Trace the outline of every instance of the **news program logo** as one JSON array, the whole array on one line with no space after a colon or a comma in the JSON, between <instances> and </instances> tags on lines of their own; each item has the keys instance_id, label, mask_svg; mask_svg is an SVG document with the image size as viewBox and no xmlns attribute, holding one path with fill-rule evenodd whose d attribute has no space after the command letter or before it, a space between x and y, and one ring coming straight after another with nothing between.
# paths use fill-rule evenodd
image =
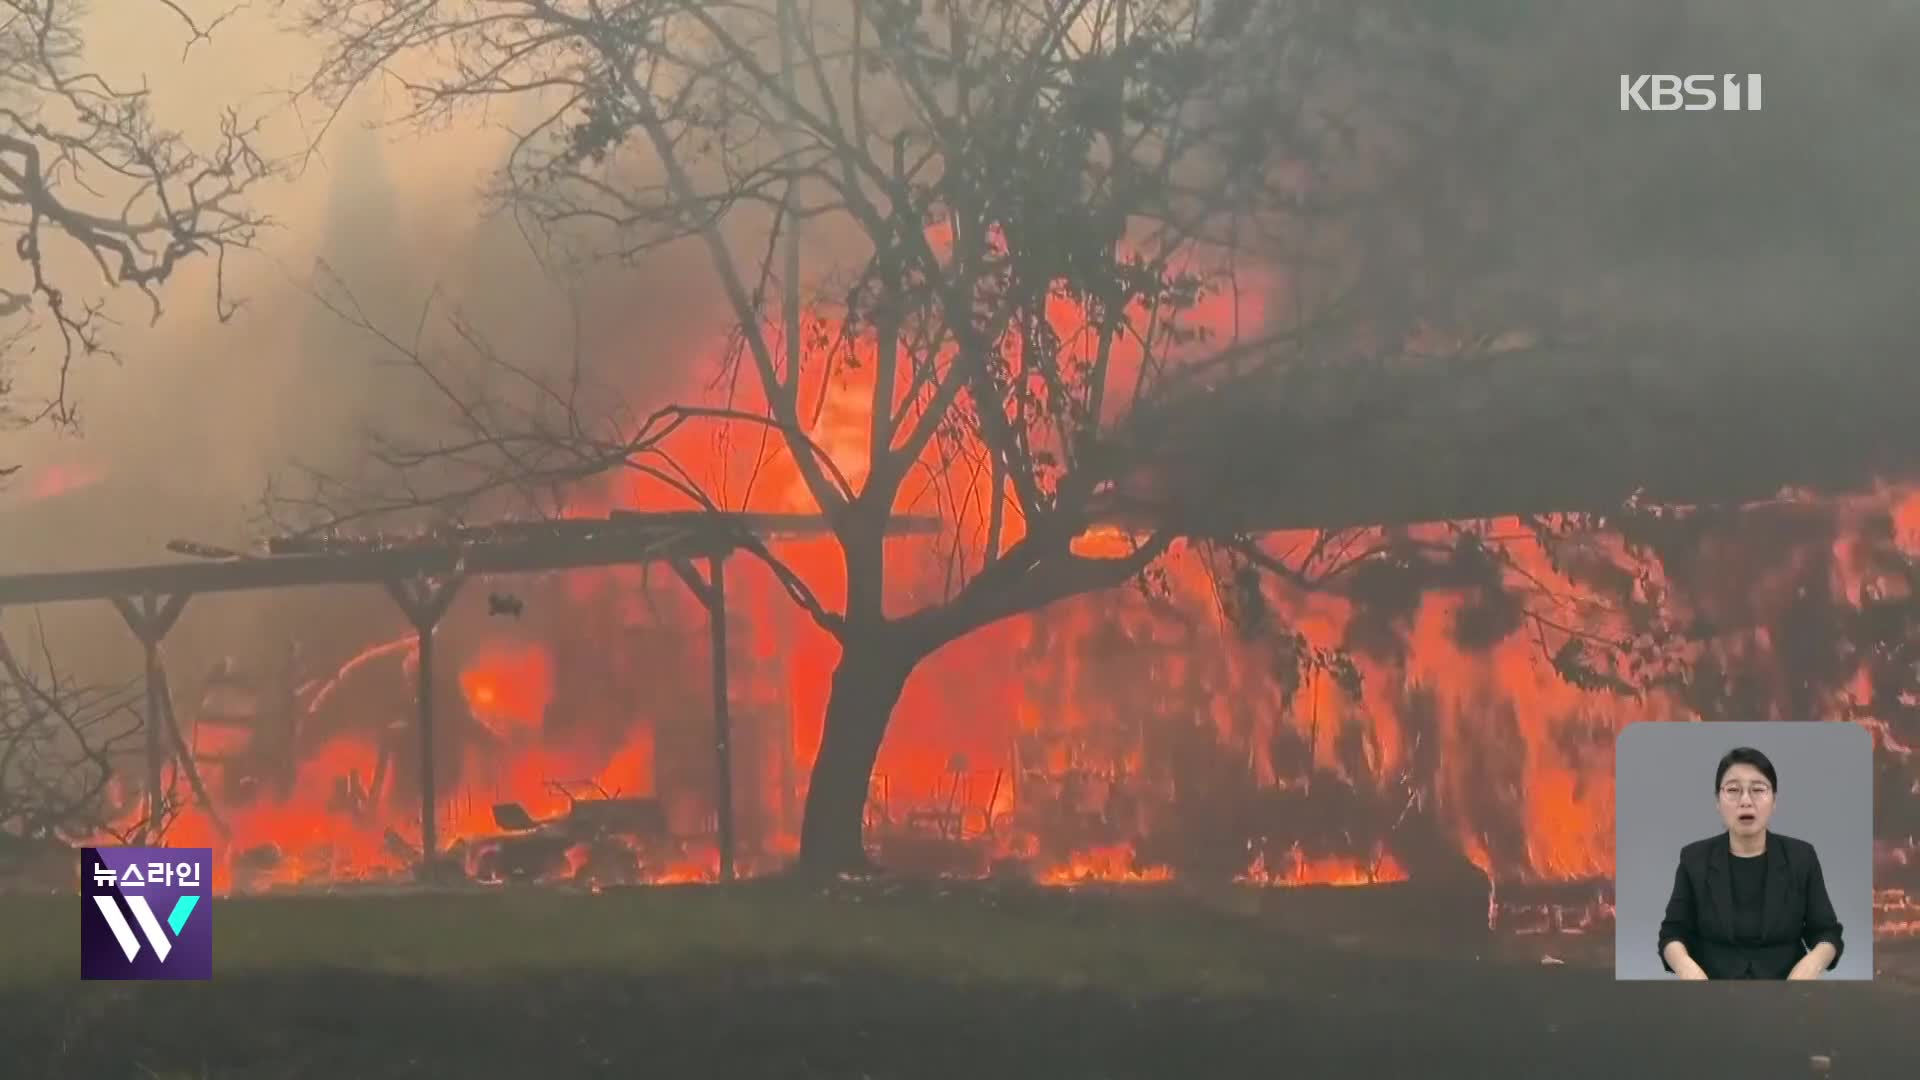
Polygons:
<instances>
[{"instance_id":1,"label":"news program logo","mask_svg":"<svg viewBox=\"0 0 1920 1080\"><path fill-rule=\"evenodd\" d=\"M148 847L82 848L81 979L86 980L208 980L212 974L211 884L211 849Z\"/></svg>"},{"instance_id":2,"label":"news program logo","mask_svg":"<svg viewBox=\"0 0 1920 1080\"><path fill-rule=\"evenodd\" d=\"M1690 75L1658 74L1619 75L1620 111L1761 111L1763 79L1760 74Z\"/></svg>"}]
</instances>

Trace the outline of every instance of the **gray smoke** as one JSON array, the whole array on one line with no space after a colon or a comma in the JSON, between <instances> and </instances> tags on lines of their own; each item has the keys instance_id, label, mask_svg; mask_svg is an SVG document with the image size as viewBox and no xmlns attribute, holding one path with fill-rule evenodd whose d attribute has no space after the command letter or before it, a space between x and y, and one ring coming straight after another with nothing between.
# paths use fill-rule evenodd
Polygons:
<instances>
[{"instance_id":1,"label":"gray smoke","mask_svg":"<svg viewBox=\"0 0 1920 1080\"><path fill-rule=\"evenodd\" d=\"M1607 4L1541 5L1567 16L1549 43L1504 60L1503 101L1468 152L1479 155L1492 212L1488 285L1541 293L1615 323L1635 321L1763 341L1785 334L1825 343L1806 363L1831 364L1870 343L1911 343L1910 289L1920 238L1920 118L1915 118L1920 11L1890 0L1846 0L1816 6L1783 0L1621 0ZM127 364L88 371L83 387L89 420L81 437L7 436L29 473L0 499L0 572L165 558L165 541L183 536L234 547L253 539L251 510L269 478L300 462L339 468L357 455L364 425L412 416L420 389L383 346L343 326L305 294L315 258L326 260L373 320L408 338L435 294L427 338L447 344L444 313L463 307L507 354L545 361L580 347L643 395L675 385L721 326L699 261L680 252L633 267L605 267L577 280L585 315L579 323L508 217L478 222L479 192L504 149L499 117L473 116L474 129L425 137L357 128L381 103L341 118L318 160L284 197L283 227L264 256L231 270L251 304L230 325L215 325L192 300L210 287L204 270L177 283L168 320L151 331L136 319L119 336ZM264 20L234 21L216 43L171 66L141 41L155 27L95 19L102 55L158 67L159 85L179 84L167 107L191 113L282 84L308 60L304 44L271 36ZM1767 81L1764 112L1620 113L1617 77L1635 72L1761 72ZM98 478L57 498L32 498L35 474L64 468ZM109 616L84 622L89 637L119 655L125 642ZM280 131L289 151L311 127Z\"/></svg>"},{"instance_id":2,"label":"gray smoke","mask_svg":"<svg viewBox=\"0 0 1920 1080\"><path fill-rule=\"evenodd\" d=\"M1524 97L1494 147L1505 187L1511 280L1549 289L1613 321L1637 318L1705 333L1768 338L1784 332L1831 342L1911 338L1911 284L1920 252L1920 207L1910 195L1920 177L1920 121L1912 107L1920 77L1910 59L1920 42L1920 8L1875 0L1809 5L1777 0L1630 1L1577 7L1555 47L1538 53L1512 83ZM1761 73L1766 93L1761 112L1622 112L1617 101L1619 75Z\"/></svg>"}]
</instances>

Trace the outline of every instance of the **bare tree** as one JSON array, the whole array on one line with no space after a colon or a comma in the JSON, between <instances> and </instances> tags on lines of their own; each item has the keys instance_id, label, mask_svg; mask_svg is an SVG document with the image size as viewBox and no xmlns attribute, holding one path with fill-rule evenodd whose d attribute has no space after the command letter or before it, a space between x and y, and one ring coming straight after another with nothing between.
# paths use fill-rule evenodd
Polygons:
<instances>
[{"instance_id":1,"label":"bare tree","mask_svg":"<svg viewBox=\"0 0 1920 1080\"><path fill-rule=\"evenodd\" d=\"M43 646L36 671L17 657L0 636L0 835L33 840L73 841L101 835L118 822L109 795L116 754L141 731L141 722L136 711L137 687L83 684L64 674Z\"/></svg>"},{"instance_id":2,"label":"bare tree","mask_svg":"<svg viewBox=\"0 0 1920 1080\"><path fill-rule=\"evenodd\" d=\"M46 398L0 417L72 424L75 404L67 390L72 365L79 356L107 350L105 296L128 287L145 295L157 320L162 310L157 289L189 258L212 255L217 264L216 314L224 321L236 309L224 290L225 253L250 244L264 220L244 203L248 190L273 171L254 143L255 127L230 110L220 116L218 138L201 150L155 119L145 85L124 84L88 67L81 25L86 8L76 0L0 0L0 215L19 260L10 280L0 283L0 406L9 398L5 361L43 327L56 331L62 345ZM179 0L151 0L178 18L188 34L187 48L207 37L230 12L200 21ZM81 261L90 262L100 279L96 290L69 279Z\"/></svg>"},{"instance_id":3,"label":"bare tree","mask_svg":"<svg viewBox=\"0 0 1920 1080\"><path fill-rule=\"evenodd\" d=\"M1068 0L835 3L560 0L286 0L330 51L310 90L335 103L377 74L399 81L414 97L413 122L437 121L474 102L517 96L548 106L515 145L501 194L553 234L588 240L595 254L637 260L679 241L703 251L736 322L723 379L726 407L677 406L638 424L604 415L582 424L580 382L505 362L464 334L493 373L530 386L544 418L513 416L416 347L387 335L449 403L458 435L380 449L392 471L375 497L344 505L350 484L321 492L332 522L371 507L450 506L507 486L523 492L616 467L638 467L706 506L723 502L681 469L659 466L661 424L712 422L779 446L835 532L845 569L845 603L828 603L791 568L781 574L791 593L842 648L807 800L801 861L821 871L863 866L862 813L877 752L907 677L933 651L987 624L1140 576L1182 531L1129 503L1134 481L1160 454L1158 409L1411 332L1432 300L1410 286L1415 260L1387 207L1406 197L1410 178L1437 167L1432 138L1455 122L1462 97L1446 62L1469 29L1425 23L1404 5L1202 3L1195 0ZM936 585L901 612L882 544L896 515L928 508L953 525ZM862 403L861 446L824 446L814 435L828 394ZM1239 302L1250 289L1282 316L1241 324ZM1197 314L1209 302L1232 312L1213 326ZM841 254L803 266L811 244Z\"/></svg>"}]
</instances>

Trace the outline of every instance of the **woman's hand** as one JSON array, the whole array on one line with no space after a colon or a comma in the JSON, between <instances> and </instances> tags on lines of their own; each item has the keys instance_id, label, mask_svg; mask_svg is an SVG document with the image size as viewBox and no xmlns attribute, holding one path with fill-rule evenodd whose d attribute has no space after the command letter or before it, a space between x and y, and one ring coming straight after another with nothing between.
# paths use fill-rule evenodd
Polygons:
<instances>
[{"instance_id":1,"label":"woman's hand","mask_svg":"<svg viewBox=\"0 0 1920 1080\"><path fill-rule=\"evenodd\" d=\"M1679 979L1687 981L1706 981L1708 977L1703 968L1690 955L1683 941L1678 940L1668 941L1662 951L1662 955L1668 966Z\"/></svg>"},{"instance_id":2,"label":"woman's hand","mask_svg":"<svg viewBox=\"0 0 1920 1080\"><path fill-rule=\"evenodd\" d=\"M1822 942L1817 944L1790 970L1788 981L1817 981L1835 958L1836 951L1830 943Z\"/></svg>"}]
</instances>

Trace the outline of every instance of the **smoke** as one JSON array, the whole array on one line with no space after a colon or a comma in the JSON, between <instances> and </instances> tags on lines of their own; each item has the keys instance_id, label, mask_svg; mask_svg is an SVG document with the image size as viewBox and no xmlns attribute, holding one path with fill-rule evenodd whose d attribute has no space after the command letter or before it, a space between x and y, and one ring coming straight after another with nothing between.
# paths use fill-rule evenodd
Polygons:
<instances>
[{"instance_id":1,"label":"smoke","mask_svg":"<svg viewBox=\"0 0 1920 1080\"><path fill-rule=\"evenodd\" d=\"M509 148L516 117L479 108L442 131L398 124L405 101L375 84L332 117L287 95L318 59L313 43L279 29L273 4L245 7L183 53L189 34L164 4L97 5L86 19L87 67L121 83L147 81L158 117L193 141L214 131L223 107L265 118L262 149L289 165L285 181L260 191L261 208L276 221L255 250L229 260L223 289L244 305L225 323L215 317L215 266L191 261L162 289L165 315L154 324L143 297L110 297L112 358L82 358L72 388L81 405L79 429L0 432L0 462L21 464L22 473L0 491L0 574L169 561L166 543L182 538L245 551L264 530L258 506L270 483L298 485L302 468L347 471L365 451L368 430L421 424L429 394L419 374L400 366L395 350L326 307L344 306L402 344L440 355L457 348L450 322L459 317L503 355L528 364L549 364L578 350L639 372L629 383L639 397L671 393L716 327L693 276L670 264L612 268L558 282L513 219L485 196ZM194 672L253 637L265 662L278 655L290 618L312 641L330 636L325 623L351 623L357 636L393 612L378 589L325 598L310 592L196 597L167 646L183 672ZM114 612L102 604L49 606L36 615L69 670L123 674L139 654ZM18 365L21 401L47 389L47 346ZM39 633L35 620L18 611L6 627L22 647ZM197 17L214 9L187 3Z\"/></svg>"},{"instance_id":2,"label":"smoke","mask_svg":"<svg viewBox=\"0 0 1920 1080\"><path fill-rule=\"evenodd\" d=\"M1500 240L1508 246L1507 282L1547 289L1575 308L1606 318L1755 341L1787 335L1843 351L1852 343L1910 337L1913 326L1906 295L1920 241L1920 210L1909 195L1920 174L1920 124L1911 107L1917 76L1907 59L1920 41L1920 10L1875 0L1808 5L1779 0L1630 0L1573 8L1549 47L1528 53L1507 82L1513 103L1484 143L1496 182ZM1624 112L1618 106L1621 74L1761 74L1766 88L1762 112Z\"/></svg>"},{"instance_id":3,"label":"smoke","mask_svg":"<svg viewBox=\"0 0 1920 1080\"><path fill-rule=\"evenodd\" d=\"M1920 121L1908 106L1920 77L1906 60L1920 40L1920 12L1888 0L1852 0L1815 7L1783 0L1630 0L1606 5L1550 5L1548 43L1501 57L1503 101L1471 143L1494 206L1486 241L1499 252L1491 287L1522 284L1604 317L1765 339L1784 333L1843 349L1852 341L1900 339L1910 325L1905 290L1920 237L1920 209L1909 196L1920 173ZM228 283L249 305L227 326L210 319L211 268L196 264L167 291L168 318L151 330L131 308L116 339L125 363L92 365L80 373L86 425L78 440L38 432L5 443L28 467L99 473L102 481L61 497L90 505L29 529L0 524L9 566L78 565L151 556L176 533L239 543L265 479L296 461L336 466L359 451L363 425L406 410L390 350L345 326L306 295L316 258L326 260L373 321L405 338L419 326L430 295L439 316L465 307L508 355L537 356L575 347L573 315L507 218L480 224L481 190L503 158L513 117L475 111L444 132L365 128L400 107L372 92L335 120L316 160L267 198L280 226ZM207 131L224 103L273 111L272 149L293 155L327 119L276 98L316 61L314 43L279 31L273 10L245 10L182 55L186 34L163 5L116 5L89 18L89 56L104 73L150 80L159 115L193 135ZM594 274L583 344L604 354L695 342L717 328L700 290L670 255L634 269ZM1760 72L1767 84L1762 113L1621 113L1617 76L1644 72ZM656 389L678 374L638 360ZM4 497L17 518L25 485Z\"/></svg>"}]
</instances>

